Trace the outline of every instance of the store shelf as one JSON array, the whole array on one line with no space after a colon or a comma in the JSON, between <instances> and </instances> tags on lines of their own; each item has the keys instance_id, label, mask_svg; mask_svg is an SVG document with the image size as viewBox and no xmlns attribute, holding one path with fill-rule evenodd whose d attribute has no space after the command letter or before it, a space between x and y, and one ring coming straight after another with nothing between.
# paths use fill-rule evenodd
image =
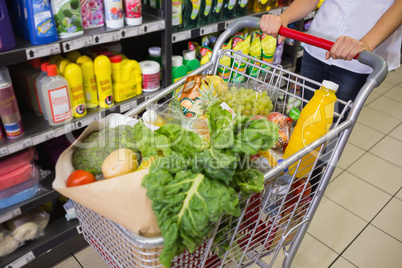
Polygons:
<instances>
[{"instance_id":1,"label":"store shelf","mask_svg":"<svg viewBox=\"0 0 402 268\"><path fill-rule=\"evenodd\" d=\"M17 47L12 50L0 53L0 66L18 63L37 58L63 53L82 48L109 42L117 41L126 38L143 35L152 32L161 31L165 29L165 23L164 19L148 14L143 14L143 23L138 26L128 26L118 29L107 28L106 26L93 29L85 30L83 35L69 39L62 39L50 44L33 46L27 41L18 36L17 37Z\"/></svg>"},{"instance_id":2,"label":"store shelf","mask_svg":"<svg viewBox=\"0 0 402 268\"><path fill-rule=\"evenodd\" d=\"M128 100L117 103L112 107L105 109L100 108L87 110L87 115L81 118L76 118L62 126L51 126L41 117L36 116L32 113L22 115L22 123L26 132L21 137L14 139L5 139L0 145L0 158L8 155L39 144L49 140L71 132L71 131L86 127L93 121L96 121L105 117L111 113L123 113L140 104L155 93L144 93Z\"/></svg>"},{"instance_id":3,"label":"store shelf","mask_svg":"<svg viewBox=\"0 0 402 268\"><path fill-rule=\"evenodd\" d=\"M81 235L82 231L78 220L67 221L65 218L60 218L48 224L44 232L44 236L39 238L36 240L28 241L14 252L0 259L0 267L15 268L19 268L45 255L52 256L54 259L54 250L61 246L63 248L62 253L58 249L59 254L66 256L74 252L72 247L62 246L69 241ZM60 259L61 255L57 258Z\"/></svg>"}]
</instances>

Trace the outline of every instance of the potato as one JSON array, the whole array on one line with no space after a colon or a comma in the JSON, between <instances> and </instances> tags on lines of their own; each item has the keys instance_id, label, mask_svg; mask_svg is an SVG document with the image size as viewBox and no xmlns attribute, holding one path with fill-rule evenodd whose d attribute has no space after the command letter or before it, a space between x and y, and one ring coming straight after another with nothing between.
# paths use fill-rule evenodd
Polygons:
<instances>
[{"instance_id":1,"label":"potato","mask_svg":"<svg viewBox=\"0 0 402 268\"><path fill-rule=\"evenodd\" d=\"M103 162L102 167L102 172L105 179L107 179L126 174L132 172L136 170L138 166L138 162L137 155L133 150L121 148L121 149L116 150L109 154Z\"/></svg>"}]
</instances>

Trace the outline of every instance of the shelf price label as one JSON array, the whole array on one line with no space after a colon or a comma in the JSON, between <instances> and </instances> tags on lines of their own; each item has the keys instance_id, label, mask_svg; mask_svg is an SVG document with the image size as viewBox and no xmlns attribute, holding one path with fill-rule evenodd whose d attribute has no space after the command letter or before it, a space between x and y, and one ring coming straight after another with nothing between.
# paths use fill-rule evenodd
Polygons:
<instances>
[{"instance_id":1,"label":"shelf price label","mask_svg":"<svg viewBox=\"0 0 402 268\"><path fill-rule=\"evenodd\" d=\"M144 25L144 29L143 27L145 33L149 32L153 32L166 29L165 28L165 24L164 21L159 21L155 22Z\"/></svg>"},{"instance_id":2,"label":"shelf price label","mask_svg":"<svg viewBox=\"0 0 402 268\"><path fill-rule=\"evenodd\" d=\"M26 56L29 61L31 59L43 57L55 54L59 54L61 53L60 49L60 45L59 43L56 43L52 44L43 46L33 47L26 49Z\"/></svg>"},{"instance_id":3,"label":"shelf price label","mask_svg":"<svg viewBox=\"0 0 402 268\"><path fill-rule=\"evenodd\" d=\"M0 216L0 223L2 223L11 219L21 214L21 209L19 208L15 208L17 209L12 210L1 215Z\"/></svg>"},{"instance_id":4,"label":"shelf price label","mask_svg":"<svg viewBox=\"0 0 402 268\"><path fill-rule=\"evenodd\" d=\"M211 25L205 26L200 28L200 33L201 35L205 35L217 32L218 30L218 26L216 23L215 25Z\"/></svg>"},{"instance_id":5,"label":"shelf price label","mask_svg":"<svg viewBox=\"0 0 402 268\"><path fill-rule=\"evenodd\" d=\"M7 147L3 146L5 147L1 147L0 150L0 157L3 157L9 154L8 151Z\"/></svg>"},{"instance_id":6,"label":"shelf price label","mask_svg":"<svg viewBox=\"0 0 402 268\"><path fill-rule=\"evenodd\" d=\"M53 139L55 135L53 130L49 130L51 131L48 131L39 135L32 137L32 141L33 145L36 145L44 142L48 140Z\"/></svg>"},{"instance_id":7,"label":"shelf price label","mask_svg":"<svg viewBox=\"0 0 402 268\"><path fill-rule=\"evenodd\" d=\"M130 27L132 28L127 28L120 30L120 37L123 38L127 38L135 36L143 35L144 33L144 27Z\"/></svg>"},{"instance_id":8,"label":"shelf price label","mask_svg":"<svg viewBox=\"0 0 402 268\"><path fill-rule=\"evenodd\" d=\"M31 251L30 251L11 263L6 266L8 268L19 268L25 265L35 259L35 256L33 252Z\"/></svg>"},{"instance_id":9,"label":"shelf price label","mask_svg":"<svg viewBox=\"0 0 402 268\"><path fill-rule=\"evenodd\" d=\"M280 8L275 8L277 9L273 9L269 11L269 14L278 16L282 13L282 9Z\"/></svg>"},{"instance_id":10,"label":"shelf price label","mask_svg":"<svg viewBox=\"0 0 402 268\"><path fill-rule=\"evenodd\" d=\"M94 35L93 36L93 40L92 44L99 44L111 42L120 40L120 31L113 31L115 32L110 32L102 34Z\"/></svg>"},{"instance_id":11,"label":"shelf price label","mask_svg":"<svg viewBox=\"0 0 402 268\"><path fill-rule=\"evenodd\" d=\"M128 111L137 106L137 100L134 100L134 101L123 104L120 107L120 113L122 113Z\"/></svg>"},{"instance_id":12,"label":"shelf price label","mask_svg":"<svg viewBox=\"0 0 402 268\"><path fill-rule=\"evenodd\" d=\"M78 234L79 234L83 233L83 229L82 229L81 225L78 225L76 228Z\"/></svg>"},{"instance_id":13,"label":"shelf price label","mask_svg":"<svg viewBox=\"0 0 402 268\"><path fill-rule=\"evenodd\" d=\"M187 40L191 38L191 30L187 30L189 31L185 31L173 34L172 37L172 41L173 43L182 41Z\"/></svg>"},{"instance_id":14,"label":"shelf price label","mask_svg":"<svg viewBox=\"0 0 402 268\"><path fill-rule=\"evenodd\" d=\"M96 113L98 114L91 115L93 116L88 116L80 120L75 123L75 128L78 129L87 126L92 122L94 121L98 121L100 118L100 114Z\"/></svg>"},{"instance_id":15,"label":"shelf price label","mask_svg":"<svg viewBox=\"0 0 402 268\"><path fill-rule=\"evenodd\" d=\"M75 126L74 123L70 123L68 124L67 124L63 126L56 129L54 129L54 137L58 137L65 134L70 132L74 130L75 130Z\"/></svg>"},{"instance_id":16,"label":"shelf price label","mask_svg":"<svg viewBox=\"0 0 402 268\"><path fill-rule=\"evenodd\" d=\"M8 145L8 150L10 154L14 153L15 152L23 150L27 148L32 147L32 139L30 138L17 142L10 145Z\"/></svg>"},{"instance_id":17,"label":"shelf price label","mask_svg":"<svg viewBox=\"0 0 402 268\"><path fill-rule=\"evenodd\" d=\"M91 46L93 41L92 36L88 36L65 42L63 42L61 46L62 46L63 52L67 52L79 49L84 47Z\"/></svg>"}]
</instances>

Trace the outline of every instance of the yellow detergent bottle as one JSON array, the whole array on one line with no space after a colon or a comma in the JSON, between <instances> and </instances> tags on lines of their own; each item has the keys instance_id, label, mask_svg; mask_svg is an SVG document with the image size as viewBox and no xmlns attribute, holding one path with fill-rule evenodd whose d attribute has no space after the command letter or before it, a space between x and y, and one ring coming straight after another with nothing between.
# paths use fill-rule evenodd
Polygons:
<instances>
[{"instance_id":1,"label":"yellow detergent bottle","mask_svg":"<svg viewBox=\"0 0 402 268\"><path fill-rule=\"evenodd\" d=\"M135 96L141 93L141 84L143 82L138 80L138 73L141 77L141 72L139 64L133 60L122 60L122 58L119 54L114 56L110 57L112 68L113 94L115 101L118 102L126 100ZM138 90L138 85L139 87L140 90Z\"/></svg>"},{"instance_id":2,"label":"yellow detergent bottle","mask_svg":"<svg viewBox=\"0 0 402 268\"><path fill-rule=\"evenodd\" d=\"M59 55L61 54L55 54L57 55L53 55L49 57L49 60L50 64L57 64L58 61L64 59L63 56Z\"/></svg>"},{"instance_id":3,"label":"yellow detergent bottle","mask_svg":"<svg viewBox=\"0 0 402 268\"><path fill-rule=\"evenodd\" d=\"M85 97L83 88L83 84L82 73L81 69L78 64L73 63L69 63L65 68L64 73L64 77L69 85L70 97L71 106L72 112L74 117L82 117L86 114Z\"/></svg>"},{"instance_id":4,"label":"yellow detergent bottle","mask_svg":"<svg viewBox=\"0 0 402 268\"><path fill-rule=\"evenodd\" d=\"M330 81L324 80L320 89L315 92L313 97L302 110L299 118L290 138L289 142L285 150L283 157L285 159L302 149L327 133L332 125L333 121L334 106L337 100L337 98L335 94L338 88L338 85ZM302 158L296 177L299 178L305 177L311 170L320 149L320 146ZM299 163L297 162L289 167L289 174L293 175L295 171L294 167Z\"/></svg>"},{"instance_id":5,"label":"yellow detergent bottle","mask_svg":"<svg viewBox=\"0 0 402 268\"><path fill-rule=\"evenodd\" d=\"M57 64L57 70L58 74L62 76L63 78L64 76L64 71L66 66L70 63L72 62L67 59L62 58L64 59L58 60L56 66Z\"/></svg>"},{"instance_id":6,"label":"yellow detergent bottle","mask_svg":"<svg viewBox=\"0 0 402 268\"><path fill-rule=\"evenodd\" d=\"M66 55L66 58L72 62L72 63L76 63L77 59L81 56L81 53L78 51L70 51L72 52L68 52Z\"/></svg>"},{"instance_id":7,"label":"yellow detergent bottle","mask_svg":"<svg viewBox=\"0 0 402 268\"><path fill-rule=\"evenodd\" d=\"M112 72L110 59L106 56L100 55L95 58L94 67L97 85L99 102L99 106L103 108L107 108L114 105L112 82L111 76Z\"/></svg>"},{"instance_id":8,"label":"yellow detergent bottle","mask_svg":"<svg viewBox=\"0 0 402 268\"><path fill-rule=\"evenodd\" d=\"M86 107L89 108L94 108L98 107L98 96L96 80L94 70L94 65L93 60L89 57L84 55L78 58L76 63L80 66L82 73L84 93L85 93Z\"/></svg>"}]
</instances>

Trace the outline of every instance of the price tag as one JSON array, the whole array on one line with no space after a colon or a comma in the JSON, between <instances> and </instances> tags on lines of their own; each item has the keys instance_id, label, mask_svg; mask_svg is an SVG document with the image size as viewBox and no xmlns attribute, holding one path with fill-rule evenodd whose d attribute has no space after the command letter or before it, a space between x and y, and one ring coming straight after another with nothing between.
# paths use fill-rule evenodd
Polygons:
<instances>
[{"instance_id":1,"label":"price tag","mask_svg":"<svg viewBox=\"0 0 402 268\"><path fill-rule=\"evenodd\" d=\"M32 147L32 142L31 138L28 138L10 145L8 145L8 150L10 154L14 153L15 152L20 151L29 147Z\"/></svg>"},{"instance_id":2,"label":"price tag","mask_svg":"<svg viewBox=\"0 0 402 268\"><path fill-rule=\"evenodd\" d=\"M214 33L218 31L218 26L216 23L215 25L211 25L202 27L200 29L200 34L202 35L206 35L212 33Z\"/></svg>"},{"instance_id":3,"label":"price tag","mask_svg":"<svg viewBox=\"0 0 402 268\"><path fill-rule=\"evenodd\" d=\"M144 31L145 33L149 32L153 32L161 30L164 30L165 26L165 22L163 21L159 21L155 22L144 25Z\"/></svg>"},{"instance_id":4,"label":"price tag","mask_svg":"<svg viewBox=\"0 0 402 268\"><path fill-rule=\"evenodd\" d=\"M269 13L270 14L278 16L282 13L282 9L278 8L276 9L270 10Z\"/></svg>"},{"instance_id":5,"label":"price tag","mask_svg":"<svg viewBox=\"0 0 402 268\"><path fill-rule=\"evenodd\" d=\"M97 35L93 35L93 40L92 44L99 44L111 42L120 40L120 31L113 31L115 32L111 32Z\"/></svg>"},{"instance_id":6,"label":"price tag","mask_svg":"<svg viewBox=\"0 0 402 268\"><path fill-rule=\"evenodd\" d=\"M135 36L143 35L144 33L144 27L131 27L133 28L128 28L120 30L120 37L123 38L127 38Z\"/></svg>"},{"instance_id":7,"label":"price tag","mask_svg":"<svg viewBox=\"0 0 402 268\"><path fill-rule=\"evenodd\" d=\"M77 233L80 234L83 232L81 225L79 225L75 228L77 229Z\"/></svg>"},{"instance_id":8,"label":"price tag","mask_svg":"<svg viewBox=\"0 0 402 268\"><path fill-rule=\"evenodd\" d=\"M37 58L43 57L55 54L59 54L61 53L60 48L60 44L58 43L54 43L56 44L52 44L43 46L33 47L26 49L26 55L28 60L32 59Z\"/></svg>"},{"instance_id":9,"label":"price tag","mask_svg":"<svg viewBox=\"0 0 402 268\"><path fill-rule=\"evenodd\" d=\"M9 154L8 151L7 147L1 147L0 150L0 157L3 157Z\"/></svg>"},{"instance_id":10,"label":"price tag","mask_svg":"<svg viewBox=\"0 0 402 268\"><path fill-rule=\"evenodd\" d=\"M70 123L68 124L63 126L56 129L54 129L54 137L58 137L65 134L70 132L74 130L75 130L75 125L74 123Z\"/></svg>"},{"instance_id":11,"label":"price tag","mask_svg":"<svg viewBox=\"0 0 402 268\"><path fill-rule=\"evenodd\" d=\"M189 31L185 31L173 34L172 39L172 41L173 43L181 41L187 40L191 38L191 30L187 30Z\"/></svg>"},{"instance_id":12,"label":"price tag","mask_svg":"<svg viewBox=\"0 0 402 268\"><path fill-rule=\"evenodd\" d=\"M133 108L137 106L137 100L134 100L134 101L127 103L121 105L120 108L120 113L122 113L132 109Z\"/></svg>"},{"instance_id":13,"label":"price tag","mask_svg":"<svg viewBox=\"0 0 402 268\"><path fill-rule=\"evenodd\" d=\"M39 135L32 137L32 142L34 146L38 144L42 143L46 141L54 138L54 132L55 131L52 130L48 131Z\"/></svg>"},{"instance_id":14,"label":"price tag","mask_svg":"<svg viewBox=\"0 0 402 268\"><path fill-rule=\"evenodd\" d=\"M311 19L315 16L316 11L311 11L304 19L306 20Z\"/></svg>"},{"instance_id":15,"label":"price tag","mask_svg":"<svg viewBox=\"0 0 402 268\"><path fill-rule=\"evenodd\" d=\"M228 20L227 22L226 20L225 29L234 21L235 20Z\"/></svg>"},{"instance_id":16,"label":"price tag","mask_svg":"<svg viewBox=\"0 0 402 268\"><path fill-rule=\"evenodd\" d=\"M12 210L1 215L0 216L0 223L2 223L11 219L21 214L21 212L20 208L15 208L17 209Z\"/></svg>"},{"instance_id":17,"label":"price tag","mask_svg":"<svg viewBox=\"0 0 402 268\"><path fill-rule=\"evenodd\" d=\"M6 267L9 268L19 268L25 265L35 259L35 256L32 251L30 251L13 262L7 265Z\"/></svg>"},{"instance_id":18,"label":"price tag","mask_svg":"<svg viewBox=\"0 0 402 268\"><path fill-rule=\"evenodd\" d=\"M85 117L82 119L76 122L75 125L76 129L78 129L87 126L92 122L94 121L98 121L100 118L100 114L93 114L95 115Z\"/></svg>"},{"instance_id":19,"label":"price tag","mask_svg":"<svg viewBox=\"0 0 402 268\"><path fill-rule=\"evenodd\" d=\"M62 48L64 52L67 52L75 50L92 45L92 36L87 36L81 38L65 42L62 43Z\"/></svg>"},{"instance_id":20,"label":"price tag","mask_svg":"<svg viewBox=\"0 0 402 268\"><path fill-rule=\"evenodd\" d=\"M299 58L303 56L304 50L299 50L297 53L297 58Z\"/></svg>"}]
</instances>

